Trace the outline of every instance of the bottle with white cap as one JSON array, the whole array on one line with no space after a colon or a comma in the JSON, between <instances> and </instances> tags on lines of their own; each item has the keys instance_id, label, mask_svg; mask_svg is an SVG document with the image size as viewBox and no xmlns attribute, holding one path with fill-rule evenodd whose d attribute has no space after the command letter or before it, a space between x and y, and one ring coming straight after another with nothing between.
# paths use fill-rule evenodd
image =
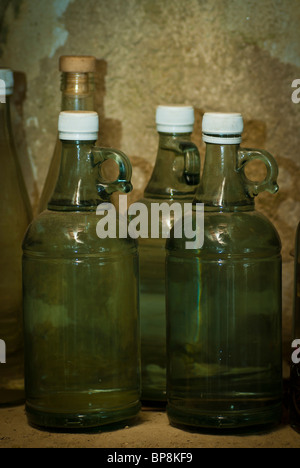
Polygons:
<instances>
[{"instance_id":1,"label":"bottle with white cap","mask_svg":"<svg viewBox=\"0 0 300 468\"><path fill-rule=\"evenodd\" d=\"M206 113L203 120L203 139L206 143L206 153L203 174L194 202L194 228L199 239L202 230L204 241L201 247L186 248L186 237L176 238L172 234L167 244L166 274L167 278L168 376L168 417L173 424L192 426L206 429L229 430L251 429L278 423L281 417L282 389L281 318L281 270L282 266L280 238L274 226L266 217L255 210L254 197L265 190L273 194L278 190L277 179L278 167L274 158L267 151L241 148L243 121L241 114ZM245 171L247 164L254 160L261 160L266 166L266 178L259 182L250 180ZM195 222L195 211L204 205L204 224Z\"/></svg>"},{"instance_id":2,"label":"bottle with white cap","mask_svg":"<svg viewBox=\"0 0 300 468\"><path fill-rule=\"evenodd\" d=\"M290 402L289 407L290 424L296 431L300 433L300 222L297 229L296 237L295 260L295 278L294 301L293 319L292 342L292 354L290 374Z\"/></svg>"},{"instance_id":3,"label":"bottle with white cap","mask_svg":"<svg viewBox=\"0 0 300 468\"><path fill-rule=\"evenodd\" d=\"M61 73L61 111L95 111L95 97L94 93L95 89L95 79L96 59L92 56L61 56L59 60L59 70ZM41 196L38 209L39 213L47 209L47 205L54 191L60 169L61 155L61 143L58 136L46 179Z\"/></svg>"},{"instance_id":4,"label":"bottle with white cap","mask_svg":"<svg viewBox=\"0 0 300 468\"><path fill-rule=\"evenodd\" d=\"M166 403L166 333L165 310L165 248L166 236L173 224L174 212L170 209L173 204L183 206L183 202L192 202L200 176L200 157L197 147L191 140L194 124L194 110L192 106L176 105L161 105L156 108L156 123L159 139L157 156L154 169L150 180L145 190L144 197L140 202L146 206L149 214L148 227L152 230L152 225L151 208L152 204L164 204L164 209L160 214L158 232L156 239L150 230L147 237L139 239L140 271L140 305L141 327L142 375L142 399L145 404L158 405Z\"/></svg>"},{"instance_id":5,"label":"bottle with white cap","mask_svg":"<svg viewBox=\"0 0 300 468\"><path fill-rule=\"evenodd\" d=\"M94 147L98 135L99 121L97 112L61 112L59 119L59 133L62 144L61 169L53 195L46 210L37 217L29 228L23 244L23 253L26 408L29 423L35 426L56 429L82 430L132 419L140 410L140 369L138 311L138 258L136 241L130 238L118 238L113 232L105 238L98 237L98 223L106 219L106 211L114 213L109 196L116 191L126 193L131 190L131 165L129 159L119 150ZM109 159L114 160L120 169L118 179L111 181L104 179L101 171L102 163Z\"/></svg>"},{"instance_id":6,"label":"bottle with white cap","mask_svg":"<svg viewBox=\"0 0 300 468\"><path fill-rule=\"evenodd\" d=\"M16 151L12 128L10 102L14 86L14 75L11 69L0 69L0 157L1 167L0 174L1 198L0 203L1 209L0 228L0 338L3 348L0 358L0 405L10 404L17 404L24 400L23 349L22 310L22 272L21 268L22 246L22 240L32 217L30 203Z\"/></svg>"}]
</instances>

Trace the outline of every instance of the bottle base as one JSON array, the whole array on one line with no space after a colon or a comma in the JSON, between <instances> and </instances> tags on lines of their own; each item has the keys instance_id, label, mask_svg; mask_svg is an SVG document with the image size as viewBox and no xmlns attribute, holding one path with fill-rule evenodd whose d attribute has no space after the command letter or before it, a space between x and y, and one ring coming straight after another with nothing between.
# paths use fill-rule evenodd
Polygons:
<instances>
[{"instance_id":1,"label":"bottle base","mask_svg":"<svg viewBox=\"0 0 300 468\"><path fill-rule=\"evenodd\" d=\"M142 399L141 402L143 407L152 409L153 410L165 410L167 403L168 402L163 400L157 399L159 400L151 399Z\"/></svg>"},{"instance_id":2,"label":"bottle base","mask_svg":"<svg viewBox=\"0 0 300 468\"><path fill-rule=\"evenodd\" d=\"M167 392L162 390L160 391L153 391L145 390L143 391L142 392L141 399L142 405L146 407L157 408L165 408L167 403L166 393Z\"/></svg>"},{"instance_id":3,"label":"bottle base","mask_svg":"<svg viewBox=\"0 0 300 468\"><path fill-rule=\"evenodd\" d=\"M140 403L138 403L126 408L113 411L109 411L101 410L89 413L66 413L68 414L41 411L34 408L27 404L25 406L28 423L33 427L43 430L59 432L86 432L104 430L111 430L119 425L129 423L137 417L140 411L141 407Z\"/></svg>"},{"instance_id":4,"label":"bottle base","mask_svg":"<svg viewBox=\"0 0 300 468\"><path fill-rule=\"evenodd\" d=\"M282 416L282 405L279 403L271 408L245 411L207 413L178 408L169 404L167 407L167 412L170 424L183 429L209 433L220 434L263 433L268 432L276 426L280 424Z\"/></svg>"}]
</instances>

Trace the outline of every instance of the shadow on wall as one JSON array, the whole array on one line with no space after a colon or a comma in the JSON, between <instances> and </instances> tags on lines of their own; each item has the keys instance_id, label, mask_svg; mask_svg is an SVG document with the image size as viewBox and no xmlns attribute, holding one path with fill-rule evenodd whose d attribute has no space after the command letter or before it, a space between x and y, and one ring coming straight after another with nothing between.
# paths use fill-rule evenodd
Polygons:
<instances>
[{"instance_id":1,"label":"shadow on wall","mask_svg":"<svg viewBox=\"0 0 300 468\"><path fill-rule=\"evenodd\" d=\"M116 119L107 119L105 116L104 102L106 91L105 82L105 78L107 74L107 62L103 59L96 59L95 84L95 103L96 111L98 112L100 124L99 139L101 146L108 147L120 148L122 140L122 125L120 121Z\"/></svg>"},{"instance_id":2,"label":"shadow on wall","mask_svg":"<svg viewBox=\"0 0 300 468\"><path fill-rule=\"evenodd\" d=\"M99 137L99 146L115 148L118 149L122 147L122 124L119 120L106 118L105 113L104 104L106 91L105 84L105 78L107 74L107 62L102 59L97 59L96 63L95 82L95 102L96 110L99 115L100 126ZM127 155L131 162L133 169L132 179L133 191L127 195L128 199L128 206L132 203L140 199L143 195L144 189L151 175L152 169L152 165L145 158L135 155ZM107 161L103 171L109 180L112 180L118 176L118 172L113 161ZM112 197L114 204L118 205L118 198L119 194L115 193Z\"/></svg>"}]
</instances>

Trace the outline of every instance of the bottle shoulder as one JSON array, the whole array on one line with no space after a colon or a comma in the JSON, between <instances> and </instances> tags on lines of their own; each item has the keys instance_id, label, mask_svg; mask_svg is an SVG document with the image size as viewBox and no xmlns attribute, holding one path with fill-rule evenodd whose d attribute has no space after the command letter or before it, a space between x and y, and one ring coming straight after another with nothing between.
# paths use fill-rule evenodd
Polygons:
<instances>
[{"instance_id":1,"label":"bottle shoulder","mask_svg":"<svg viewBox=\"0 0 300 468\"><path fill-rule=\"evenodd\" d=\"M137 251L137 244L136 240L130 238L118 239L118 216L116 216L116 236L114 237L112 232L107 238L102 238L98 235L97 226L100 220L104 218L104 215L99 215L94 211L71 212L55 211L46 210L36 217L30 225L25 236L23 243L23 250L25 254L39 254L51 257L64 255L65 256L96 255L118 255L134 253Z\"/></svg>"},{"instance_id":2,"label":"bottle shoulder","mask_svg":"<svg viewBox=\"0 0 300 468\"><path fill-rule=\"evenodd\" d=\"M193 212L192 220L194 236L200 239L202 234L203 243L202 247L198 250L200 255L204 254L261 255L280 255L282 246L280 237L275 227L269 219L264 215L255 210L250 211L224 212L204 212L204 229L202 223L196 220L195 212ZM194 255L195 251L185 249L186 243L189 239L185 236L180 239L175 239L173 234L167 242L167 249L171 251L185 250L187 255Z\"/></svg>"}]
</instances>

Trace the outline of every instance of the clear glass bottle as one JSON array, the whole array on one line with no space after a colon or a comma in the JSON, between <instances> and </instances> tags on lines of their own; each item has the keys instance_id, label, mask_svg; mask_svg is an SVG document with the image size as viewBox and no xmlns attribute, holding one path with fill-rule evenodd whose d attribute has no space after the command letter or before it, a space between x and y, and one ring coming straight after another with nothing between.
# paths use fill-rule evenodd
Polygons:
<instances>
[{"instance_id":1,"label":"clear glass bottle","mask_svg":"<svg viewBox=\"0 0 300 468\"><path fill-rule=\"evenodd\" d=\"M97 206L104 202L109 202L111 193L118 191L126 193L131 190L131 166L127 157L119 151L94 147L98 130L98 114L91 112L61 112L59 122L59 132L62 143L62 162L57 185L47 210L40 214L30 226L23 244L24 322L25 336L25 374L26 410L29 423L34 426L70 430L84 430L133 418L140 410L140 356L138 308L138 257L136 241L129 238L112 238L100 239L97 234L97 225L101 218L97 213ZM113 182L102 180L101 165L107 159L114 159L120 168L119 178Z\"/></svg>"},{"instance_id":2,"label":"clear glass bottle","mask_svg":"<svg viewBox=\"0 0 300 468\"><path fill-rule=\"evenodd\" d=\"M294 304L293 327L293 345L290 380L290 425L298 432L300 432L300 347L300 275L300 223L299 223L296 236L295 263L295 287Z\"/></svg>"},{"instance_id":3,"label":"clear glass bottle","mask_svg":"<svg viewBox=\"0 0 300 468\"><path fill-rule=\"evenodd\" d=\"M2 347L0 369L0 405L18 404L24 400L23 340L22 321L22 270L21 266L22 250L22 241L27 228L31 220L32 214L29 199L19 164L12 131L10 109L10 99L13 93L14 79L13 71L7 69L0 69L0 157L1 161L0 180L1 191L0 242L1 249L0 260L0 336Z\"/></svg>"},{"instance_id":4,"label":"clear glass bottle","mask_svg":"<svg viewBox=\"0 0 300 468\"><path fill-rule=\"evenodd\" d=\"M61 111L95 111L94 92L95 90L94 75L96 64L96 59L92 56L61 56L59 62L59 69L61 73L61 90L62 94ZM61 142L58 136L43 190L41 196L38 209L38 214L47 208L48 203L54 191L59 173L61 158Z\"/></svg>"},{"instance_id":5,"label":"clear glass bottle","mask_svg":"<svg viewBox=\"0 0 300 468\"><path fill-rule=\"evenodd\" d=\"M162 233L170 231L175 214L171 211L169 217L160 212L159 225L159 235L156 239L151 234L150 229L152 224L151 205L156 204L167 204L167 208L174 203L192 202L200 176L200 157L197 148L191 141L194 123L194 109L190 106L158 106L156 112L156 122L159 139L157 156L154 169L150 180L145 190L143 199L138 201L147 207L148 216L149 237L139 239L140 274L140 305L141 327L142 379L142 399L145 404L158 405L166 403L166 331L165 308L165 245L166 239Z\"/></svg>"},{"instance_id":6,"label":"clear glass bottle","mask_svg":"<svg viewBox=\"0 0 300 468\"><path fill-rule=\"evenodd\" d=\"M254 197L263 191L277 192L278 167L273 157L265 151L250 149L242 149L240 145L243 128L243 120L241 114L206 113L203 120L203 139L207 145L203 175L194 201L193 222L199 240L204 233L204 241L201 248L186 248L186 237L176 238L172 235L167 244L167 285L168 415L172 424L192 426L208 430L231 430L235 431L276 424L281 419L282 391L281 314L282 302L281 271L282 267L281 242L276 229L266 217L255 210ZM255 159L263 161L267 168L267 176L263 182L252 182L246 177L245 170L246 164ZM204 205L204 230L195 215L196 210Z\"/></svg>"}]
</instances>

